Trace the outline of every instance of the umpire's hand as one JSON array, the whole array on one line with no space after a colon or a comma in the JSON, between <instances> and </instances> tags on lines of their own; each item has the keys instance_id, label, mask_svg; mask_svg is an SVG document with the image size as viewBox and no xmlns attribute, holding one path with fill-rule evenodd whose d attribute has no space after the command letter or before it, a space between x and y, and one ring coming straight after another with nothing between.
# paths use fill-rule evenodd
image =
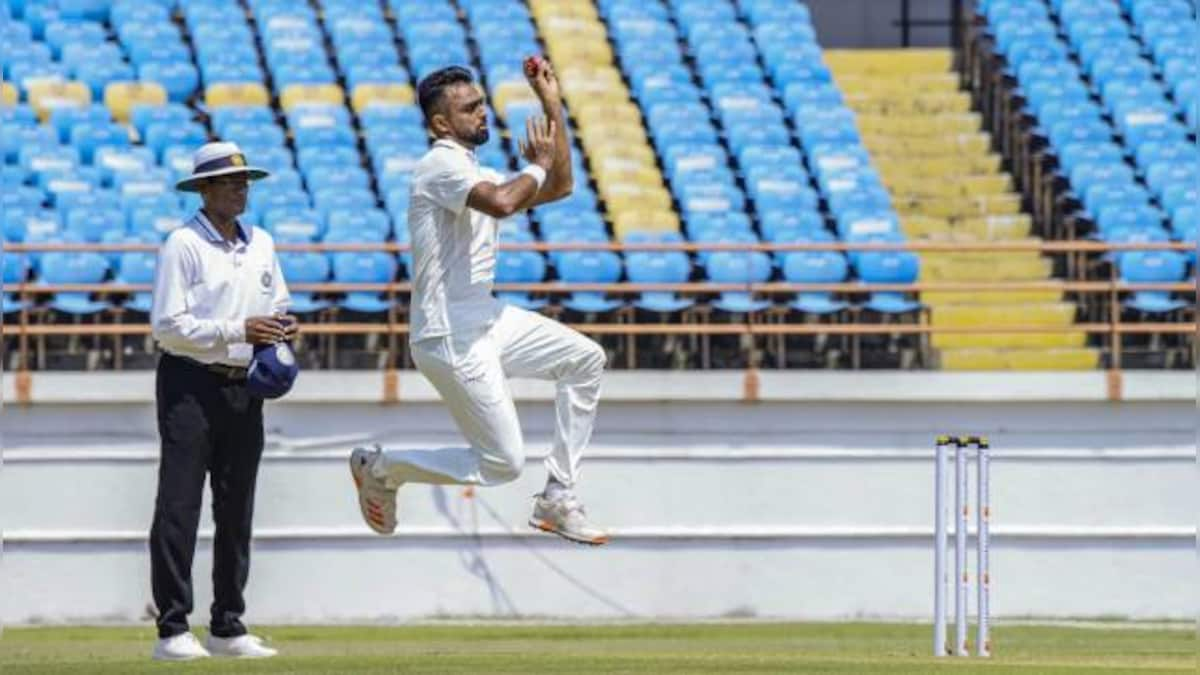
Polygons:
<instances>
[{"instance_id":1,"label":"umpire's hand","mask_svg":"<svg viewBox=\"0 0 1200 675\"><path fill-rule=\"evenodd\" d=\"M281 319L269 316L258 316L245 319L245 329L246 341L253 345L266 344L273 344L285 340L287 336L284 323Z\"/></svg>"},{"instance_id":2,"label":"umpire's hand","mask_svg":"<svg viewBox=\"0 0 1200 675\"><path fill-rule=\"evenodd\" d=\"M295 338L299 332L300 323L296 315L286 314L278 317L278 321L280 321L282 325L284 333L284 339L289 341Z\"/></svg>"}]
</instances>

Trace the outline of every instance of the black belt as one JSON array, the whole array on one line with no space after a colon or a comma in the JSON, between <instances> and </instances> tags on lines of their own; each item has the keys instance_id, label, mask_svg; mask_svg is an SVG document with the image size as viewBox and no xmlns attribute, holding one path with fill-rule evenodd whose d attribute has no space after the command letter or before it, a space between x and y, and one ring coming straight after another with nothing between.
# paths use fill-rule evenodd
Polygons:
<instances>
[{"instance_id":1,"label":"black belt","mask_svg":"<svg viewBox=\"0 0 1200 675\"><path fill-rule=\"evenodd\" d=\"M192 366L203 369L211 373L230 380L245 380L247 377L247 368L215 363L210 364L201 362L187 357L172 355L173 357L181 360Z\"/></svg>"}]
</instances>

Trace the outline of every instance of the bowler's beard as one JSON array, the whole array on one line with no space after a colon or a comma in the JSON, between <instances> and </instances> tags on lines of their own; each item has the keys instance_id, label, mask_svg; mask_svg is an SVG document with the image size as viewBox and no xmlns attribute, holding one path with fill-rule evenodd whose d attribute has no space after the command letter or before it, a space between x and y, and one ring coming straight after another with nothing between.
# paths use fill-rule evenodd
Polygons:
<instances>
[{"instance_id":1,"label":"bowler's beard","mask_svg":"<svg viewBox=\"0 0 1200 675\"><path fill-rule=\"evenodd\" d=\"M468 138L474 146L479 146L484 144L490 139L489 131L486 127L478 131Z\"/></svg>"}]
</instances>

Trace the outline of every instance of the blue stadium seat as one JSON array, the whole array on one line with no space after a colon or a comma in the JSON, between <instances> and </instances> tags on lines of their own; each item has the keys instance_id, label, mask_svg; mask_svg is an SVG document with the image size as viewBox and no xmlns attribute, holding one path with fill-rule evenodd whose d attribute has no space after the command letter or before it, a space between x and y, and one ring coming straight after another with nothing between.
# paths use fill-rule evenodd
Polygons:
<instances>
[{"instance_id":1,"label":"blue stadium seat","mask_svg":"<svg viewBox=\"0 0 1200 675\"><path fill-rule=\"evenodd\" d=\"M58 146L59 140L53 129L45 126L28 127L16 124L2 124L0 128L0 149L3 155L4 162L13 163L18 161L19 153L26 148L35 147L45 148Z\"/></svg>"},{"instance_id":2,"label":"blue stadium seat","mask_svg":"<svg viewBox=\"0 0 1200 675\"><path fill-rule=\"evenodd\" d=\"M608 232L585 229L561 229L542 234L544 241L549 244L572 244L583 243L587 244L600 243L610 243ZM548 257L557 270L570 263L566 259L568 253L585 252L569 249L549 250Z\"/></svg>"},{"instance_id":3,"label":"blue stadium seat","mask_svg":"<svg viewBox=\"0 0 1200 675\"><path fill-rule=\"evenodd\" d=\"M355 148L357 143L357 137L353 129L348 126L309 126L292 129L293 139L298 149L313 148L326 148L337 146Z\"/></svg>"},{"instance_id":4,"label":"blue stadium seat","mask_svg":"<svg viewBox=\"0 0 1200 675\"><path fill-rule=\"evenodd\" d=\"M329 255L313 251L305 252L285 251L278 254L279 262L284 277L292 285L323 283L329 280L331 269ZM291 300L289 311L294 314L304 316L328 309L332 305L328 300L316 298L312 291L299 291L289 289Z\"/></svg>"},{"instance_id":5,"label":"blue stadium seat","mask_svg":"<svg viewBox=\"0 0 1200 675\"><path fill-rule=\"evenodd\" d=\"M38 123L36 114L31 106L27 103L19 103L15 105L10 105L0 106L0 125L14 125L14 127L36 127Z\"/></svg>"},{"instance_id":6,"label":"blue stadium seat","mask_svg":"<svg viewBox=\"0 0 1200 675\"><path fill-rule=\"evenodd\" d=\"M537 283L544 280L546 272L546 260L539 252L524 250L519 251L502 249L497 252L495 271L495 283ZM532 311L540 310L549 303L545 298L532 298L528 291L505 290L496 292L496 297L507 303ZM523 237L512 237L516 241L525 240L530 242L533 238L527 234Z\"/></svg>"},{"instance_id":7,"label":"blue stadium seat","mask_svg":"<svg viewBox=\"0 0 1200 675\"><path fill-rule=\"evenodd\" d=\"M916 281L919 271L919 257L913 253L906 251L890 251L884 252L866 251L859 254L854 262L857 275L864 284L904 284ZM923 306L918 302L908 299L904 293L889 291L873 291L868 299L862 306L867 309L886 314L902 314L918 310Z\"/></svg>"},{"instance_id":8,"label":"blue stadium seat","mask_svg":"<svg viewBox=\"0 0 1200 675\"><path fill-rule=\"evenodd\" d=\"M345 252L333 254L333 280L338 283L382 284L391 282L395 279L398 266L397 258L382 252ZM376 314L388 312L392 306L383 293L376 291L351 291L346 294L344 298L337 302L338 307L351 311L369 314Z\"/></svg>"},{"instance_id":9,"label":"blue stadium seat","mask_svg":"<svg viewBox=\"0 0 1200 675\"><path fill-rule=\"evenodd\" d=\"M744 238L735 240L752 242L757 241L748 213L729 211L727 212L699 212L685 215L684 224L687 235L692 241L721 241L720 237L724 235L732 235ZM706 260L706 253L702 251L697 254L701 264ZM727 241L736 241L732 239Z\"/></svg>"},{"instance_id":10,"label":"blue stadium seat","mask_svg":"<svg viewBox=\"0 0 1200 675\"><path fill-rule=\"evenodd\" d=\"M144 136L150 124L156 123L185 124L191 121L193 113L187 106L179 103L170 103L166 105L133 105L131 115L131 122L140 135Z\"/></svg>"},{"instance_id":11,"label":"blue stadium seat","mask_svg":"<svg viewBox=\"0 0 1200 675\"><path fill-rule=\"evenodd\" d=\"M146 284L150 285L154 284L157 255L152 252L128 251L121 254L115 267L116 271L114 282L120 284ZM135 292L126 300L121 305L123 309L148 314L152 311L152 292Z\"/></svg>"},{"instance_id":12,"label":"blue stadium seat","mask_svg":"<svg viewBox=\"0 0 1200 675\"><path fill-rule=\"evenodd\" d=\"M691 274L691 264L686 253L678 251L635 251L628 252L625 257L626 275L630 282L641 284L657 283L662 284L679 284L687 282ZM680 298L675 291L643 291L632 304L639 309L666 314L679 312L694 306L695 302L692 298ZM626 242L631 244L631 238L627 238Z\"/></svg>"},{"instance_id":13,"label":"blue stadium seat","mask_svg":"<svg viewBox=\"0 0 1200 675\"><path fill-rule=\"evenodd\" d=\"M326 237L339 233L348 232L352 233L366 241L385 241L392 233L392 225L388 214L383 210L376 208L370 208L351 211L334 211L328 214L326 221Z\"/></svg>"},{"instance_id":14,"label":"blue stadium seat","mask_svg":"<svg viewBox=\"0 0 1200 675\"><path fill-rule=\"evenodd\" d=\"M5 241L22 242L29 240L31 236L58 235L62 229L61 217L57 211L43 208L39 205L5 205L0 213L3 217L3 235Z\"/></svg>"},{"instance_id":15,"label":"blue stadium seat","mask_svg":"<svg viewBox=\"0 0 1200 675\"><path fill-rule=\"evenodd\" d=\"M36 178L46 172L74 170L82 163L79 149L69 146L31 144L22 148L16 158L21 167L29 174Z\"/></svg>"},{"instance_id":16,"label":"blue stadium seat","mask_svg":"<svg viewBox=\"0 0 1200 675\"><path fill-rule=\"evenodd\" d=\"M373 192L364 188L336 188L319 191L313 194L314 208L321 214L323 219L328 219L329 215L335 212L343 210L358 210L375 208L377 201Z\"/></svg>"},{"instance_id":17,"label":"blue stadium seat","mask_svg":"<svg viewBox=\"0 0 1200 675\"><path fill-rule=\"evenodd\" d=\"M343 166L350 165L355 166L360 164L359 152L356 148L344 146L323 147L309 147L299 149L297 155L297 164L302 173L306 174L319 166Z\"/></svg>"},{"instance_id":18,"label":"blue stadium seat","mask_svg":"<svg viewBox=\"0 0 1200 675\"><path fill-rule=\"evenodd\" d=\"M57 133L62 143L69 143L71 139L71 130L75 125L87 123L98 124L112 123L112 117L108 108L102 104L90 104L82 106L64 106L53 109L50 113L49 120L50 124Z\"/></svg>"},{"instance_id":19,"label":"blue stadium seat","mask_svg":"<svg viewBox=\"0 0 1200 675\"><path fill-rule=\"evenodd\" d=\"M845 256L836 251L799 251L786 254L783 263L783 277L785 281L796 283L841 283L847 278L848 266ZM800 291L788 305L802 313L824 315L843 311L849 307L848 303L834 298L832 292L822 291Z\"/></svg>"},{"instance_id":20,"label":"blue stadium seat","mask_svg":"<svg viewBox=\"0 0 1200 675\"><path fill-rule=\"evenodd\" d=\"M1121 254L1118 260L1119 273L1122 281L1129 283L1163 283L1183 281L1186 271L1186 260L1184 256L1172 251L1129 251ZM1158 314L1171 312L1188 307L1191 303L1175 298L1167 291L1135 291L1132 296L1125 301L1125 306L1145 313Z\"/></svg>"},{"instance_id":21,"label":"blue stadium seat","mask_svg":"<svg viewBox=\"0 0 1200 675\"><path fill-rule=\"evenodd\" d=\"M1129 204L1114 202L1098 209L1096 216L1096 222L1101 238L1107 239L1109 233L1119 229L1134 230L1162 230L1163 220L1163 215L1158 209L1145 204Z\"/></svg>"},{"instance_id":22,"label":"blue stadium seat","mask_svg":"<svg viewBox=\"0 0 1200 675\"><path fill-rule=\"evenodd\" d=\"M561 210L539 213L538 218L542 235L547 238L556 232L583 231L595 232L606 236L606 228L601 215L593 210Z\"/></svg>"},{"instance_id":23,"label":"blue stadium seat","mask_svg":"<svg viewBox=\"0 0 1200 675\"><path fill-rule=\"evenodd\" d=\"M207 130L197 122L189 122L182 124L175 122L153 122L148 125L144 138L145 145L153 149L158 157L162 160L164 151L168 146L181 145L196 148L208 141Z\"/></svg>"},{"instance_id":24,"label":"blue stadium seat","mask_svg":"<svg viewBox=\"0 0 1200 675\"><path fill-rule=\"evenodd\" d=\"M45 26L45 41L51 48L53 55L57 58L61 56L63 48L69 44L80 44L99 45L105 43L107 39L107 34L102 24L94 21L52 21Z\"/></svg>"},{"instance_id":25,"label":"blue stadium seat","mask_svg":"<svg viewBox=\"0 0 1200 675\"><path fill-rule=\"evenodd\" d=\"M807 210L787 208L776 210L759 210L759 221L761 232L764 238L774 242L781 231L799 231L809 233L829 233L825 226L824 217L814 209Z\"/></svg>"},{"instance_id":26,"label":"blue stadium seat","mask_svg":"<svg viewBox=\"0 0 1200 675\"><path fill-rule=\"evenodd\" d=\"M711 253L703 263L709 282L724 284L752 284L765 282L772 276L772 266L769 256L765 253L757 251L716 251ZM722 291L718 299L710 303L713 308L732 313L754 313L770 308L772 304L767 300L754 298L752 293L747 291Z\"/></svg>"},{"instance_id":27,"label":"blue stadium seat","mask_svg":"<svg viewBox=\"0 0 1200 675\"><path fill-rule=\"evenodd\" d=\"M83 163L91 164L97 148L105 146L112 147L129 147L131 143L128 132L123 125L112 123L84 123L75 125L71 128L70 139L71 145L79 149Z\"/></svg>"},{"instance_id":28,"label":"blue stadium seat","mask_svg":"<svg viewBox=\"0 0 1200 675\"><path fill-rule=\"evenodd\" d=\"M177 103L186 102L196 91L199 86L200 78L198 69L188 60L152 60L139 65L137 69L138 78L143 81L157 82L163 86L167 93L170 101Z\"/></svg>"},{"instance_id":29,"label":"blue stadium seat","mask_svg":"<svg viewBox=\"0 0 1200 675\"><path fill-rule=\"evenodd\" d=\"M41 282L48 285L65 284L98 284L103 282L109 271L108 261L101 254L90 252L46 252L41 257L39 268ZM46 306L57 311L77 316L92 315L108 309L112 306L107 300L91 299L90 294L85 292L59 292L53 294Z\"/></svg>"},{"instance_id":30,"label":"blue stadium seat","mask_svg":"<svg viewBox=\"0 0 1200 675\"><path fill-rule=\"evenodd\" d=\"M125 233L126 219L122 210L116 208L100 209L75 207L67 212L65 224L65 230L79 235L89 242L99 242L106 233L115 231Z\"/></svg>"},{"instance_id":31,"label":"blue stadium seat","mask_svg":"<svg viewBox=\"0 0 1200 675\"><path fill-rule=\"evenodd\" d=\"M6 252L3 256L3 285L8 286L27 282L30 270L30 264L27 257L18 253ZM0 307L5 315L27 309L32 305L29 301L18 299L14 293L4 292L0 301Z\"/></svg>"},{"instance_id":32,"label":"blue stadium seat","mask_svg":"<svg viewBox=\"0 0 1200 675\"><path fill-rule=\"evenodd\" d=\"M621 257L613 251L569 251L562 253L555 266L560 279L564 284L581 283L615 283L620 279L622 271ZM624 302L614 299L606 298L604 292L592 291L573 291L568 299L562 302L563 307L582 313L606 313L624 307Z\"/></svg>"},{"instance_id":33,"label":"blue stadium seat","mask_svg":"<svg viewBox=\"0 0 1200 675\"><path fill-rule=\"evenodd\" d=\"M262 211L262 226L280 242L310 242L318 240L322 236L324 229L324 220L314 209L287 207L277 207Z\"/></svg>"}]
</instances>

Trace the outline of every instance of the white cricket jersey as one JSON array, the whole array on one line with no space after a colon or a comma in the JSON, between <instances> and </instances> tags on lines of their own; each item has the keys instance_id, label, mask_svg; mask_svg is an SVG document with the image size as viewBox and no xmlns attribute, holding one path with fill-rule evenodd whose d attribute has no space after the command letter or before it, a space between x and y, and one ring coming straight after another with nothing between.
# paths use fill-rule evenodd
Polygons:
<instances>
[{"instance_id":1,"label":"white cricket jersey","mask_svg":"<svg viewBox=\"0 0 1200 675\"><path fill-rule=\"evenodd\" d=\"M491 325L503 305L492 296L498 235L498 220L466 206L467 198L473 186L484 181L500 184L505 178L500 172L480 166L473 152L450 140L442 139L437 141L416 165L411 184L408 217L413 260L412 279L411 342L442 336Z\"/></svg>"},{"instance_id":2,"label":"white cricket jersey","mask_svg":"<svg viewBox=\"0 0 1200 675\"><path fill-rule=\"evenodd\" d=\"M276 255L273 239L265 230L238 223L238 236L234 242L226 241L201 210L170 234L160 248L156 268L151 323L154 337L165 352L207 363L246 367L252 355L252 346L246 342L244 323L247 318L287 312L290 298Z\"/></svg>"}]
</instances>

